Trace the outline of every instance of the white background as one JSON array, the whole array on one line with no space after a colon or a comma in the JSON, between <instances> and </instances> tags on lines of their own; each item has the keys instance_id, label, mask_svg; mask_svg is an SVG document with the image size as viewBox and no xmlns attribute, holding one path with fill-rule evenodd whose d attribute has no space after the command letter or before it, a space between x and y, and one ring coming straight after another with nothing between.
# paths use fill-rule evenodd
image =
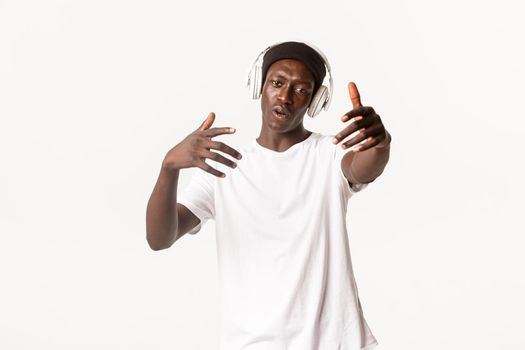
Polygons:
<instances>
[{"instance_id":1,"label":"white background","mask_svg":"<svg viewBox=\"0 0 525 350\"><path fill-rule=\"evenodd\" d=\"M334 134L345 126L338 118L352 107L345 86L350 79L357 83L364 104L374 106L393 137L391 160L384 174L350 202L348 221L352 257L365 316L382 349L525 349L524 208L523 162L525 61L523 11L518 1L370 1L324 2L284 1L245 2L191 1L179 6L176 1L0 1L0 349L218 349L220 322L214 228L212 221L195 236L186 235L167 251L150 251L145 239L146 204L167 151L200 125L210 110L218 114L214 126L235 126L238 133L217 138L235 147L258 136L260 125L259 101L251 101L244 85L247 71L259 52L278 40L304 40L315 44L326 54L332 66L335 88L332 107L315 119L305 118L306 129ZM182 170L179 188L185 186L196 169Z\"/></svg>"}]
</instances>

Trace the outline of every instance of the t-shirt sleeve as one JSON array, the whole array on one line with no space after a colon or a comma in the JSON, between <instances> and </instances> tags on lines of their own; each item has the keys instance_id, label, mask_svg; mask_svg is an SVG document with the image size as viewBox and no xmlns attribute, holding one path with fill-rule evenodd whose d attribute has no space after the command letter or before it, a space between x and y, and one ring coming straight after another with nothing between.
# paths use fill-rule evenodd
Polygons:
<instances>
[{"instance_id":1,"label":"t-shirt sleeve","mask_svg":"<svg viewBox=\"0 0 525 350\"><path fill-rule=\"evenodd\" d=\"M214 198L214 175L211 174L199 168L197 168L189 183L177 196L177 202L185 206L196 216L200 219L200 223L188 232L190 234L195 234L200 231L201 227L210 219L214 219L215 215Z\"/></svg>"},{"instance_id":2,"label":"t-shirt sleeve","mask_svg":"<svg viewBox=\"0 0 525 350\"><path fill-rule=\"evenodd\" d=\"M331 145L334 149L333 152L334 162L334 166L338 169L336 170L341 178L341 179L346 185L351 194L354 194L362 190L367 187L367 184L354 183L350 183L346 178L342 170L341 165L341 161L345 154L350 150L341 148L341 143L334 145L332 142L332 140L335 135L331 135L328 139Z\"/></svg>"}]
</instances>

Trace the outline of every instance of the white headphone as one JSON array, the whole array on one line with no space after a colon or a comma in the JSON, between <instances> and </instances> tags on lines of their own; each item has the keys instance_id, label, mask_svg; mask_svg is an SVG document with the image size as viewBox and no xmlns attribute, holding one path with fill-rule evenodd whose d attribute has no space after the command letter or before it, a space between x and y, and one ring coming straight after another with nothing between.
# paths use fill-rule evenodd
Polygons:
<instances>
[{"instance_id":1,"label":"white headphone","mask_svg":"<svg viewBox=\"0 0 525 350\"><path fill-rule=\"evenodd\" d=\"M329 88L323 85L320 86L313 97L307 110L307 114L312 118L319 114L322 109L327 110L330 104L333 87L330 65L326 57L319 49L312 45L303 42L303 44L307 45L316 51L322 58L327 69L329 80ZM263 84L262 79L263 74L262 70L264 54L273 47L283 43L280 42L268 47L258 55L252 66L248 75L247 85L253 100L261 97Z\"/></svg>"}]
</instances>

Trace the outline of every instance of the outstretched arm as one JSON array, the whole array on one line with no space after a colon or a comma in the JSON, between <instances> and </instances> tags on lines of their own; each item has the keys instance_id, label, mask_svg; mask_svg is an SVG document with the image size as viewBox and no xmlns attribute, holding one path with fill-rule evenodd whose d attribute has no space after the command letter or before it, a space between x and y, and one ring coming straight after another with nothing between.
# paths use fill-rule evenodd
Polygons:
<instances>
[{"instance_id":1,"label":"outstretched arm","mask_svg":"<svg viewBox=\"0 0 525 350\"><path fill-rule=\"evenodd\" d=\"M381 120L372 107L366 106L362 106L359 93L355 84L351 81L348 85L349 94L354 108L340 119L344 122L352 120L349 125L335 136L333 142L337 144L355 132L359 132L340 146L349 150L342 159L341 164L342 171L349 182L353 184L358 184L369 183L375 180L383 171L389 159L391 136L386 130Z\"/></svg>"}]
</instances>

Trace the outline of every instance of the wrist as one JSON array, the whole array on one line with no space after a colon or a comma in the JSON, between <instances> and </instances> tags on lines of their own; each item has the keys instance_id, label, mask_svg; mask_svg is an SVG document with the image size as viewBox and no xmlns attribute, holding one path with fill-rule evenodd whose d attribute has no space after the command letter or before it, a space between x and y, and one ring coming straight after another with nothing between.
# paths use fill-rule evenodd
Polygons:
<instances>
[{"instance_id":1,"label":"wrist","mask_svg":"<svg viewBox=\"0 0 525 350\"><path fill-rule=\"evenodd\" d=\"M180 169L172 166L168 164L163 163L161 167L161 170L160 175L164 177L176 177L178 178L180 171Z\"/></svg>"},{"instance_id":2,"label":"wrist","mask_svg":"<svg viewBox=\"0 0 525 350\"><path fill-rule=\"evenodd\" d=\"M380 143L375 146L375 148L379 148L380 149L389 147L391 142L391 137L389 133L385 130L386 135L385 139L380 142Z\"/></svg>"}]
</instances>

